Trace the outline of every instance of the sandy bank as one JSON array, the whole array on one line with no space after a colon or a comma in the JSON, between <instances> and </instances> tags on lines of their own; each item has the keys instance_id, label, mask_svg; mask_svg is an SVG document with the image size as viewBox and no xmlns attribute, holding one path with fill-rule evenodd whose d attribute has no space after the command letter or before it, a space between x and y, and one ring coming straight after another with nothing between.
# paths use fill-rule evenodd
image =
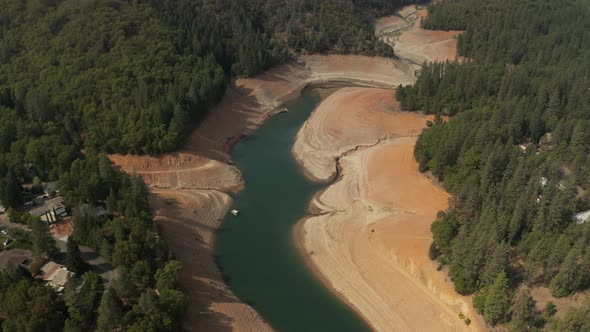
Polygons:
<instances>
[{"instance_id":1,"label":"sandy bank","mask_svg":"<svg viewBox=\"0 0 590 332\"><path fill-rule=\"evenodd\" d=\"M206 157L226 162L230 160L229 153L231 146L242 137L251 133L259 127L267 118L275 113L280 105L298 95L304 87L312 83L318 83L336 81L351 82L373 86L383 86L390 87L402 84L410 84L415 80L413 73L405 63L392 59L386 59L377 57L329 55L313 55L302 57L296 62L276 67L253 78L239 79L229 88L223 100L191 135L185 148Z\"/></svg>"},{"instance_id":2,"label":"sandy bank","mask_svg":"<svg viewBox=\"0 0 590 332\"><path fill-rule=\"evenodd\" d=\"M184 267L182 285L190 294L189 306L184 326L185 330L220 331L232 330L245 331L262 331L271 329L252 308L240 302L226 285L214 262L213 249L214 234L230 204L229 199L223 192L240 190L243 185L239 171L232 165L229 153L236 142L254 131L270 116L276 113L282 103L297 96L307 84L337 81L389 88L414 82L416 66L403 59L399 60L360 56L302 56L298 61L277 67L253 78L239 79L229 87L223 99L191 134L184 148L178 152L157 157L127 156L114 155L110 157L113 162L127 172L141 175L152 189L151 201L155 211L156 219L165 239ZM409 53L431 50L445 43L434 43L430 38L425 41L430 45L419 45L412 49L411 42L424 42L419 38L409 38L406 47ZM335 135L337 131L347 128L335 128L305 143L304 150L310 153L316 143ZM375 97L383 102L383 110L396 106L394 101L384 99L392 91L380 90L375 92ZM366 127L367 131L377 130L370 137L377 138L397 123L405 123L399 120L389 122L384 128ZM328 166L334 165L333 161L318 163L317 172L324 178ZM402 18L412 14L412 8L403 12ZM333 157L339 150L334 149L329 151ZM384 29L393 22L385 21ZM355 113L351 107L347 112ZM350 139L349 145L357 141ZM361 138L366 134L358 133Z\"/></svg>"},{"instance_id":3,"label":"sandy bank","mask_svg":"<svg viewBox=\"0 0 590 332\"><path fill-rule=\"evenodd\" d=\"M341 89L321 103L298 134L293 150L294 155L311 178L325 181L337 174L338 180L313 198L309 209L317 214L300 222L295 231L296 240L311 267L321 279L357 311L378 331L451 331L484 330L484 325L480 317L473 311L470 298L455 294L453 285L427 256L428 248L432 241L430 226L438 211L446 209L448 195L420 173L413 155L413 149L418 135L424 127L427 119L420 114L399 112L392 93L374 89ZM393 46L401 61L406 63L410 71L417 70L423 61L442 61L456 58L456 32L430 31L420 29L420 18L426 14L425 10L416 11L414 7L407 7L397 15L381 19L375 25L376 34ZM457 317L461 311L473 320L469 327Z\"/></svg>"},{"instance_id":4,"label":"sandy bank","mask_svg":"<svg viewBox=\"0 0 590 332\"><path fill-rule=\"evenodd\" d=\"M443 31L425 30L420 27L420 20L427 16L427 9L416 10L414 6L409 6L401 10L398 15L382 18L376 22L375 26L376 34L384 41L393 46L395 54L408 63L413 64L415 69L419 69L423 62L454 60L457 56L457 37L460 31Z\"/></svg>"},{"instance_id":5,"label":"sandy bank","mask_svg":"<svg viewBox=\"0 0 590 332\"><path fill-rule=\"evenodd\" d=\"M346 108L357 95L378 95L383 90L371 89L344 89L327 98L311 116L306 126L301 129L297 139L305 141L308 134L318 138L315 142L327 152L347 150L338 161L339 179L315 197L311 204L314 211L322 213L307 219L299 225L298 238L299 244L314 270L321 275L322 279L349 303L378 331L410 330L423 331L448 331L477 330L481 328L471 308L470 299L456 294L452 285L427 257L428 248L431 242L430 225L438 211L446 208L448 195L421 174L413 157L413 148L418 135L425 125L427 118L417 113L398 112L396 103L389 102L385 108L375 97L367 99L365 105L355 105L355 112ZM323 153L312 154L308 152L301 155L307 172L314 173L329 166L308 159ZM334 126L350 125L350 138L347 130L341 133L342 139L334 139L327 134ZM469 327L457 317L459 312L466 313L474 322ZM372 125L378 128L373 135L365 133ZM355 129L355 122L363 129L360 136ZM307 144L308 150L313 149L313 144Z\"/></svg>"},{"instance_id":6,"label":"sandy bank","mask_svg":"<svg viewBox=\"0 0 590 332\"><path fill-rule=\"evenodd\" d=\"M223 198L224 192L241 190L243 183L239 170L232 165L229 153L232 147L238 140L254 131L270 116L276 113L283 102L296 97L305 86L312 83L334 82L353 82L358 85L379 86L393 86L412 83L414 77L402 63L389 59L358 56L332 56L303 56L299 61L274 68L254 78L237 80L227 91L223 100L191 134L184 148L179 152L156 157L111 155L114 164L129 173L141 175L153 191L151 201L158 224L163 229L163 235L184 267L182 285L189 293L190 300L184 328L188 330L211 331L262 331L271 329L251 307L240 302L225 284L213 258L213 237L230 203ZM195 214L211 211L204 219Z\"/></svg>"},{"instance_id":7,"label":"sandy bank","mask_svg":"<svg viewBox=\"0 0 590 332\"><path fill-rule=\"evenodd\" d=\"M408 113L392 112L398 108L398 103L394 98L394 91L385 89L344 88L331 95L317 107L313 116L313 120L307 121L298 133L293 149L293 153L297 161L302 164L310 177L317 180L326 181L330 179L335 175L337 158L345 152L361 144L371 144L394 135L418 135L420 131L415 130L406 123L416 119ZM370 108L372 112L366 112L363 108Z\"/></svg>"}]
</instances>

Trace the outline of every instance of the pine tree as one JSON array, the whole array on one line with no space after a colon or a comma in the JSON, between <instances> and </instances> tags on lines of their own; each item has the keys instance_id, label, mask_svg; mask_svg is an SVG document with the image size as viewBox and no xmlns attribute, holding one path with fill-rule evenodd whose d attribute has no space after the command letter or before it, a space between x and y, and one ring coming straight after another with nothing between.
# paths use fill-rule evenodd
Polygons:
<instances>
[{"instance_id":1,"label":"pine tree","mask_svg":"<svg viewBox=\"0 0 590 332\"><path fill-rule=\"evenodd\" d=\"M510 307L511 297L508 279L505 272L501 272L495 279L487 294L484 309L484 318L487 323L493 325L504 321Z\"/></svg>"},{"instance_id":2,"label":"pine tree","mask_svg":"<svg viewBox=\"0 0 590 332\"><path fill-rule=\"evenodd\" d=\"M45 255L50 258L53 257L59 253L55 240L49 231L49 227L45 221L41 221L38 217L30 218L29 225L31 232L31 239L33 246L33 252L35 256L39 257Z\"/></svg>"},{"instance_id":3,"label":"pine tree","mask_svg":"<svg viewBox=\"0 0 590 332\"><path fill-rule=\"evenodd\" d=\"M558 297L566 296L578 289L582 284L583 275L581 273L578 261L582 256L582 246L578 243L572 247L561 265L559 272L551 281L550 288L553 296Z\"/></svg>"},{"instance_id":4,"label":"pine tree","mask_svg":"<svg viewBox=\"0 0 590 332\"><path fill-rule=\"evenodd\" d=\"M512 308L512 318L510 323L508 327L510 331L520 332L523 331L530 331L536 316L535 307L533 300L528 289L522 289L516 294Z\"/></svg>"},{"instance_id":5,"label":"pine tree","mask_svg":"<svg viewBox=\"0 0 590 332\"><path fill-rule=\"evenodd\" d=\"M69 236L67 243L67 248L66 265L67 269L75 273L76 274L80 274L84 269L85 264L81 257L80 249L78 244L72 236Z\"/></svg>"},{"instance_id":6,"label":"pine tree","mask_svg":"<svg viewBox=\"0 0 590 332\"><path fill-rule=\"evenodd\" d=\"M6 177L3 181L0 181L0 202L4 207L8 208L10 207L16 209L20 207L23 203L22 188L20 183L14 172L10 169Z\"/></svg>"},{"instance_id":7,"label":"pine tree","mask_svg":"<svg viewBox=\"0 0 590 332\"><path fill-rule=\"evenodd\" d=\"M484 270L482 278L485 285L491 285L494 281L497 275L502 272L506 272L508 265L509 261L508 261L510 253L510 247L507 243L502 243L497 245L491 257L488 261Z\"/></svg>"},{"instance_id":8,"label":"pine tree","mask_svg":"<svg viewBox=\"0 0 590 332\"><path fill-rule=\"evenodd\" d=\"M156 278L156 283L158 290L171 289L175 289L178 287L180 278L180 273L182 269L181 263L175 260L170 260L172 261L167 262L165 266L157 271L155 276Z\"/></svg>"},{"instance_id":9,"label":"pine tree","mask_svg":"<svg viewBox=\"0 0 590 332\"><path fill-rule=\"evenodd\" d=\"M97 329L100 332L108 332L117 330L121 323L122 319L122 305L120 300L112 289L108 289L103 293L98 310Z\"/></svg>"}]
</instances>

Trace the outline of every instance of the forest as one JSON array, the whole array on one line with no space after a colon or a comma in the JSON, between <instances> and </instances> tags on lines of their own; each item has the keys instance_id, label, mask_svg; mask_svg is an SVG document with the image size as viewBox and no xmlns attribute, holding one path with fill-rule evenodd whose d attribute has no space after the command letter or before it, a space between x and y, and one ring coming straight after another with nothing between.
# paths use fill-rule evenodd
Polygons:
<instances>
[{"instance_id":1,"label":"forest","mask_svg":"<svg viewBox=\"0 0 590 332\"><path fill-rule=\"evenodd\" d=\"M60 193L75 217L74 231L67 244L66 267L77 274L67 283L62 296L21 270L0 271L0 322L4 331L81 331L88 330L171 331L180 329L186 299L179 286L180 265L157 234L147 200L148 191L141 179L129 176L113 168L105 153L159 154L180 148L191 130L223 96L226 88L235 78L254 75L270 67L292 60L301 53L331 53L393 56L391 48L374 38L373 21L376 17L392 13L401 5L418 2L414 0L280 0L132 0L0 0L0 160L0 203L9 209L9 220L28 226L28 230L16 228L10 231L14 241L9 247L31 250L36 262L54 258L59 251L46 223L24 211L22 185L27 184L38 190L42 182L59 180ZM108 287L81 259L79 244L94 248L108 263L120 272Z\"/></svg>"},{"instance_id":2,"label":"forest","mask_svg":"<svg viewBox=\"0 0 590 332\"><path fill-rule=\"evenodd\" d=\"M0 0L0 154L0 177L5 177L10 168L20 179L33 171L43 179L56 180L83 151L90 153L114 153L155 154L174 150L182 145L190 130L223 96L226 87L234 77L253 75L267 68L290 60L299 53L350 53L372 55L391 55L391 48L374 38L372 22L374 17L392 11L409 0L387 1L311 1L295 0L283 1L259 0L241 1L231 0L109 1L41 0Z\"/></svg>"},{"instance_id":3,"label":"forest","mask_svg":"<svg viewBox=\"0 0 590 332\"><path fill-rule=\"evenodd\" d=\"M414 154L422 172L432 172L453 195L449 210L440 213L432 226L434 242L429 255L448 271L458 293L474 295L474 306L489 325L504 324L511 331L551 330L558 331L586 331L590 329L590 302L571 310L560 319L553 317L554 307L550 302L544 310L537 310L529 289L536 287L547 287L555 298L570 297L590 288L590 223L574 218L575 213L590 210L590 3L579 0L531 0L515 1L483 0L449 0L430 5L428 18L421 23L425 28L466 31L458 39L459 62L424 64L415 85L398 88L397 95L404 109L436 114L436 122L419 137Z\"/></svg>"}]
</instances>

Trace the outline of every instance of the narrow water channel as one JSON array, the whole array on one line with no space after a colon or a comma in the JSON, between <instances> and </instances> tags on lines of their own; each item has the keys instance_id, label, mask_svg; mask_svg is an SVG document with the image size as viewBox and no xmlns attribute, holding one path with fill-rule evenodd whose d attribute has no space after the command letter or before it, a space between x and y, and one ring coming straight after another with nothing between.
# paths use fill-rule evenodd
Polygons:
<instances>
[{"instance_id":1,"label":"narrow water channel","mask_svg":"<svg viewBox=\"0 0 590 332\"><path fill-rule=\"evenodd\" d=\"M295 223L306 215L308 204L313 195L325 185L315 183L306 179L291 153L296 134L320 100L319 96L309 87L302 92L301 96L285 105L289 112L277 115L268 120L261 128L235 146L232 156L245 179L245 189L235 197L234 208L240 211L239 217L228 215L217 237L218 262L230 286L241 300L252 305L277 332L299 332L320 331L324 332L369 331L369 327L357 314L327 289L311 273L298 253L293 242L292 231Z\"/></svg>"}]
</instances>

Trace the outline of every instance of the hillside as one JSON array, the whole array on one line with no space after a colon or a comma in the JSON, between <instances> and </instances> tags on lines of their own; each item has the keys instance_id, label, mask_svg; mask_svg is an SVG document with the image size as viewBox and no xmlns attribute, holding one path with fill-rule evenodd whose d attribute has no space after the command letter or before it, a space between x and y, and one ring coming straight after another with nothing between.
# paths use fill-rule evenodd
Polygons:
<instances>
[{"instance_id":1,"label":"hillside","mask_svg":"<svg viewBox=\"0 0 590 332\"><path fill-rule=\"evenodd\" d=\"M90 152L155 154L173 150L183 143L190 129L219 101L231 79L238 76L250 76L274 65L288 61L296 53L349 53L369 55L391 55L391 49L373 36L372 20L375 15L392 11L405 1L283 1L184 1L80 1L66 0L44 1L20 1L2 0L0 18L0 138L0 177L12 168L20 177L27 175L22 165L29 162L41 178L55 179L78 157L81 149Z\"/></svg>"},{"instance_id":2,"label":"hillside","mask_svg":"<svg viewBox=\"0 0 590 332\"><path fill-rule=\"evenodd\" d=\"M351 53L367 55L391 55L390 49L373 36L372 20L377 15L391 12L404 1L287 1L280 3L272 1L200 0L141 1L107 0L0 0L0 177L0 202L11 209L1 220L12 228L5 232L15 241L2 250L30 250L36 267L48 260L65 261L67 268L76 273L60 295L35 278L37 270L10 269L0 273L0 322L5 330L82 330L96 327L100 330L162 331L179 330L186 307L190 301L208 302L208 296L187 296L178 288L186 273L201 272L201 266L186 267L185 272L161 236L148 202L148 191L141 179L114 169L103 153L158 154L181 147L189 132L221 100L229 84L237 78L255 75L271 67L291 60L300 53ZM43 200L43 183L59 179L59 191L68 214L75 219L75 225L66 245L62 238L54 241L48 224L25 211L23 203L33 204L33 198ZM116 277L103 287L102 280L82 260L79 245L85 246L107 266L116 269ZM221 308L266 326L251 308L235 299ZM219 286L228 294L232 293L223 283L211 256L209 269L220 281ZM225 210L221 209L208 216L217 226ZM385 59L375 59L389 70L393 70ZM213 243L213 232L206 232L208 243ZM169 208L174 202L165 199L161 205ZM204 313L190 319L202 322ZM219 201L225 207L230 201L228 197ZM196 170L204 163L194 159ZM190 184L199 184L201 179L191 179ZM231 183L238 178L234 175L226 181Z\"/></svg>"},{"instance_id":3,"label":"hillside","mask_svg":"<svg viewBox=\"0 0 590 332\"><path fill-rule=\"evenodd\" d=\"M588 330L588 306L565 313L567 306L559 308L558 315L564 319L551 318L553 309L542 310L548 299L532 298L528 288L548 287L553 297L571 299L590 287L590 224L573 218L574 213L589 210L590 82L590 9L585 1L512 1L452 0L433 5L429 8L429 17L422 22L426 28L467 31L458 40L459 55L467 59L463 62L424 64L416 85L399 89L398 96L404 108L438 115L435 124L421 135L414 153L422 170L434 174L454 196L451 207L439 215L432 228L435 243L430 254L448 269L457 291L462 294L475 294L475 306L490 325L506 323L510 330L523 331L538 328L575 331ZM447 122L443 121L440 115L454 116Z\"/></svg>"}]
</instances>

